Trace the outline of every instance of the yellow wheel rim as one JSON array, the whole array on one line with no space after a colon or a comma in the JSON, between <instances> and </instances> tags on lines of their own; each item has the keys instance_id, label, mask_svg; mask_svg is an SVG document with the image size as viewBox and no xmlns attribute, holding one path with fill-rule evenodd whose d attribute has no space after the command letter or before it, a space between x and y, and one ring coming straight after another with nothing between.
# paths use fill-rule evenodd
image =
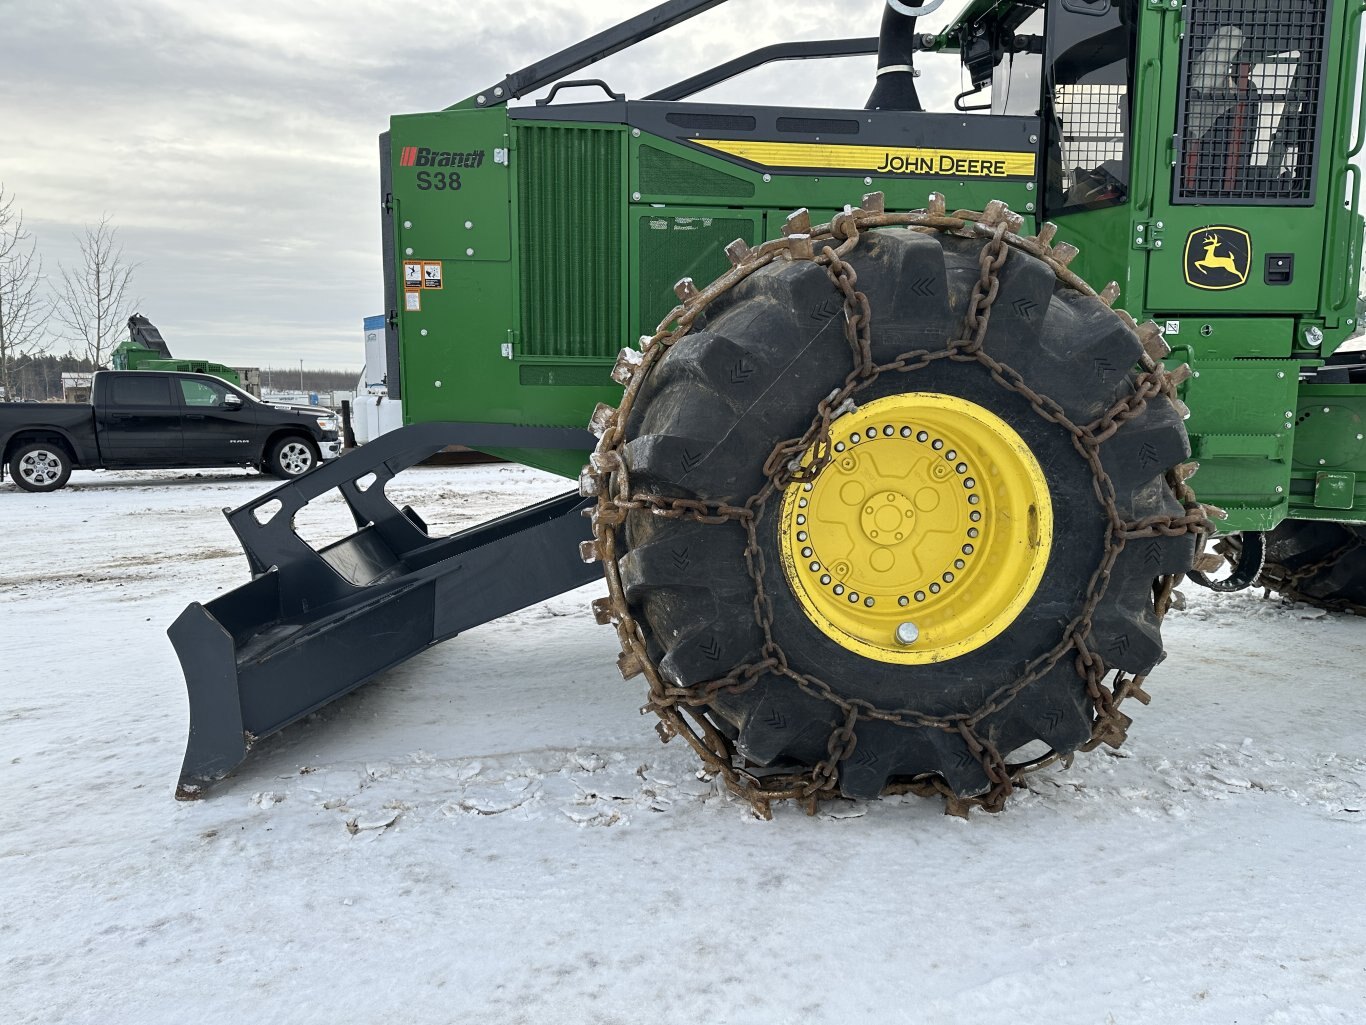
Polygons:
<instances>
[{"instance_id":1,"label":"yellow wheel rim","mask_svg":"<svg viewBox=\"0 0 1366 1025\"><path fill-rule=\"evenodd\" d=\"M782 561L787 580L807 615L823 633L848 650L886 663L917 664L945 661L982 647L1008 627L1030 601L1043 575L1052 546L1053 514L1046 480L1034 453L1007 423L983 407L957 397L932 393L906 393L876 400L833 422L831 460L814 482L790 485L784 493L780 531Z\"/></svg>"}]
</instances>

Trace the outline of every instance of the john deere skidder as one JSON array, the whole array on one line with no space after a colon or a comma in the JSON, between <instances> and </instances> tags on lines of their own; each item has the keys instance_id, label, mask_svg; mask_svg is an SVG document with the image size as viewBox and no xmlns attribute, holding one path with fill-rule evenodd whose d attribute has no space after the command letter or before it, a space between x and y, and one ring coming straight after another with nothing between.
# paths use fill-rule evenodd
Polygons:
<instances>
[{"instance_id":1,"label":"john deere skidder","mask_svg":"<svg viewBox=\"0 0 1366 1025\"><path fill-rule=\"evenodd\" d=\"M1164 656L1159 628L1181 574L1227 589L1262 580L1304 598L1366 602L1366 369L1329 356L1354 332L1361 248L1359 0L972 0L944 31L917 32L917 19L941 6L888 1L879 38L775 44L635 100L569 74L723 2L673 0L433 113L397 116L380 142L390 386L413 424L229 514L250 561L251 583L183 614L171 630L190 687L191 729L179 794L190 797L240 763L250 745L437 641L590 580L605 568L608 594L593 609L620 636L622 674L645 677L664 739L679 735L761 811L773 800L916 790L996 810L1029 765L1125 738L1123 704ZM575 492L442 540L383 494L393 474L454 442L580 479ZM698 103L693 95L763 63L797 60L792 76L839 75L829 58L876 53L880 70L866 110ZM316 553L292 529L299 508L336 488L353 508L357 533ZM1218 535L1231 569L1219 579L1203 540ZM508 104L553 85L535 105ZM963 82L937 99L933 82Z\"/></svg>"}]
</instances>

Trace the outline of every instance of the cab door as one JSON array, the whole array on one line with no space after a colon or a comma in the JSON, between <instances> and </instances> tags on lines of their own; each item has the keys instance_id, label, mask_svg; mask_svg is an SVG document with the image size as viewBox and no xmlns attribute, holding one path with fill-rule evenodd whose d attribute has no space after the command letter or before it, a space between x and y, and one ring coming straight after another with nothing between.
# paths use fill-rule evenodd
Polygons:
<instances>
[{"instance_id":1,"label":"cab door","mask_svg":"<svg viewBox=\"0 0 1366 1025\"><path fill-rule=\"evenodd\" d=\"M259 455L255 441L257 432L255 410L222 382L203 377L178 377L176 381L176 389L184 407L184 458L187 465L205 466L228 465L250 462Z\"/></svg>"},{"instance_id":2,"label":"cab door","mask_svg":"<svg viewBox=\"0 0 1366 1025\"><path fill-rule=\"evenodd\" d=\"M183 454L180 398L172 393L172 380L169 375L125 373L112 373L99 410L99 445L105 466L147 468L181 465Z\"/></svg>"},{"instance_id":3,"label":"cab door","mask_svg":"<svg viewBox=\"0 0 1366 1025\"><path fill-rule=\"evenodd\" d=\"M1330 126L1335 122L1337 87L1328 72L1337 47L1331 0L1222 0L1218 3L1188 4L1164 14L1162 68L1180 70L1162 85L1162 120L1174 117L1171 158L1156 161L1153 211L1148 230L1147 307L1168 313L1283 314L1318 310L1325 237L1334 203Z\"/></svg>"}]
</instances>

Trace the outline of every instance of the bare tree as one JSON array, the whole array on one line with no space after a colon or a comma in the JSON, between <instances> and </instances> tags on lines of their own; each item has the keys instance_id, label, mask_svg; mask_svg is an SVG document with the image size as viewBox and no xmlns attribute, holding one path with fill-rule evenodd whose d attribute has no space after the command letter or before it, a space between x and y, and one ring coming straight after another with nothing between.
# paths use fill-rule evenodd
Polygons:
<instances>
[{"instance_id":1,"label":"bare tree","mask_svg":"<svg viewBox=\"0 0 1366 1025\"><path fill-rule=\"evenodd\" d=\"M46 326L50 310L41 293L42 263L30 232L25 229L22 210L15 207L14 196L8 195L0 183L0 393L6 401L14 399L15 372L47 347Z\"/></svg>"},{"instance_id":2,"label":"bare tree","mask_svg":"<svg viewBox=\"0 0 1366 1025\"><path fill-rule=\"evenodd\" d=\"M127 263L115 229L106 213L95 226L87 225L84 236L78 238L82 260L82 266L75 270L60 266L62 282L55 295L54 315L63 326L78 355L86 356L97 369L105 367L122 338L130 312L136 303L130 296L130 286L135 266Z\"/></svg>"}]
</instances>

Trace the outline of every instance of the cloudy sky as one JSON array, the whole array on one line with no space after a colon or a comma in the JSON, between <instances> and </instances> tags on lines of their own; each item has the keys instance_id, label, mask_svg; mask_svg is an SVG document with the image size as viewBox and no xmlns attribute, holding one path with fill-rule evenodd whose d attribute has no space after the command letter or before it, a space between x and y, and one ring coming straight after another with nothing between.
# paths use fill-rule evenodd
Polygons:
<instances>
[{"instance_id":1,"label":"cloudy sky","mask_svg":"<svg viewBox=\"0 0 1366 1025\"><path fill-rule=\"evenodd\" d=\"M0 180L23 208L50 272L75 261L75 233L107 212L117 226L129 260L138 264L134 283L140 310L159 326L176 354L242 365L360 368L362 318L382 311L376 141L391 114L440 109L589 34L646 8L648 0L551 0L539 3L382 3L377 0L238 0L222 4L186 0L0 0ZM600 66L599 71L619 88L639 96L712 63L780 39L876 35L882 0L735 0ZM781 97L861 105L873 78L871 58L837 64L851 84L841 97L804 74L804 92L795 98L781 73L760 73L710 96L773 103Z\"/></svg>"}]
</instances>

